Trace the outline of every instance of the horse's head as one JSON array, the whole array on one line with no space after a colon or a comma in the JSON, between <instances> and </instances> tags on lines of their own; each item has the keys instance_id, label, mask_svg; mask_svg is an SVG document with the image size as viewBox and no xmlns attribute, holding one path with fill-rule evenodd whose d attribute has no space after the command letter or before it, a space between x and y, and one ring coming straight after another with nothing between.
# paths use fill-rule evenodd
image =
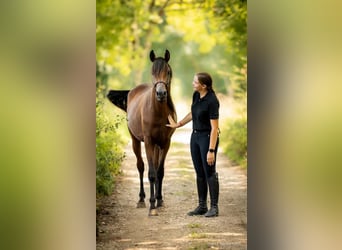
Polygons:
<instances>
[{"instance_id":1,"label":"horse's head","mask_svg":"<svg viewBox=\"0 0 342 250\"><path fill-rule=\"evenodd\" d=\"M165 53L164 58L160 57L156 57L153 50L151 50L150 55L150 59L153 63L152 68L152 79L157 100L160 102L166 101L167 99L168 92L170 91L170 87L172 75L172 70L168 62L170 58L170 54L168 50L165 51Z\"/></svg>"}]
</instances>

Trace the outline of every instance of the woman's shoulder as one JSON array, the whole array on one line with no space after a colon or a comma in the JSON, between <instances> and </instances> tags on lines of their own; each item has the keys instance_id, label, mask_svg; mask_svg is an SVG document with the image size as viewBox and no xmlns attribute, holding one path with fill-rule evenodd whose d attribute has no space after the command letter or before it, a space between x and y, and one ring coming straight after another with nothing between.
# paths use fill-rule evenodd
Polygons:
<instances>
[{"instance_id":1,"label":"woman's shoulder","mask_svg":"<svg viewBox=\"0 0 342 250\"><path fill-rule=\"evenodd\" d=\"M212 91L208 93L209 95L208 96L211 101L218 102L219 104L219 101L217 95L216 96L215 92L212 92Z\"/></svg>"},{"instance_id":2,"label":"woman's shoulder","mask_svg":"<svg viewBox=\"0 0 342 250\"><path fill-rule=\"evenodd\" d=\"M195 91L193 93L193 97L199 96L199 92Z\"/></svg>"},{"instance_id":3,"label":"woman's shoulder","mask_svg":"<svg viewBox=\"0 0 342 250\"><path fill-rule=\"evenodd\" d=\"M195 92L194 90L192 98L193 100L194 101L198 99L199 99L199 94L196 90Z\"/></svg>"}]
</instances>

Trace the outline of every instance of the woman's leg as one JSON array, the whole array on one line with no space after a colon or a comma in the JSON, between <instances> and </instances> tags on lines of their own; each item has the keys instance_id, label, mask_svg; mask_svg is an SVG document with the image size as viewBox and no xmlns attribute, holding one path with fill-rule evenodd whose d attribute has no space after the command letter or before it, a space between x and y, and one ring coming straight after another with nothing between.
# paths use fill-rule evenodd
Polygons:
<instances>
[{"instance_id":1,"label":"woman's leg","mask_svg":"<svg viewBox=\"0 0 342 250\"><path fill-rule=\"evenodd\" d=\"M208 210L207 205L207 197L208 189L207 182L205 174L203 167L201 155L200 150L200 148L197 142L197 135L192 134L191 138L190 145L192 161L196 172L196 180L198 196L199 205L198 206L195 210L189 212L188 215L192 216L195 215L201 215L205 214Z\"/></svg>"},{"instance_id":2,"label":"woman's leg","mask_svg":"<svg viewBox=\"0 0 342 250\"><path fill-rule=\"evenodd\" d=\"M203 167L206 177L209 188L210 198L210 206L211 204L210 210L204 216L209 217L218 216L218 208L219 188L218 174L216 171L216 160L218 144L218 140L217 143L215 153L215 161L214 165L208 165L207 160L207 155L209 147L210 137L208 136L210 135L201 137L199 144L202 158L202 161Z\"/></svg>"}]
</instances>

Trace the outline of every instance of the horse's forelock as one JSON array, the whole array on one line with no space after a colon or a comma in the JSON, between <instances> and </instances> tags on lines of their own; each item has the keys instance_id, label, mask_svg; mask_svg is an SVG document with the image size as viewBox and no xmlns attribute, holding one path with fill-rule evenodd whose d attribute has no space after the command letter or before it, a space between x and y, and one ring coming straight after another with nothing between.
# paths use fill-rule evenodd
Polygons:
<instances>
[{"instance_id":1,"label":"horse's forelock","mask_svg":"<svg viewBox=\"0 0 342 250\"><path fill-rule=\"evenodd\" d=\"M171 67L168 64L163 58L159 57L158 59L157 57L153 63L152 68L152 75L157 76L158 76L164 72L168 72L167 71L169 68L172 73Z\"/></svg>"}]
</instances>

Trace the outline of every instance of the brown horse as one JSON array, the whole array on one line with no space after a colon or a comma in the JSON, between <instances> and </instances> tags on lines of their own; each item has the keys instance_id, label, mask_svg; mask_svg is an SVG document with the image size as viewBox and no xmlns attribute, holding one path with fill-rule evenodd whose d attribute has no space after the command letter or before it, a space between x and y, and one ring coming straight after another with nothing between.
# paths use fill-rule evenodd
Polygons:
<instances>
[{"instance_id":1,"label":"brown horse","mask_svg":"<svg viewBox=\"0 0 342 250\"><path fill-rule=\"evenodd\" d=\"M168 62L170 58L170 54L168 50L165 51L164 58L155 56L153 49L150 53L150 59L153 63L152 68L152 84L142 84L129 91L117 92L115 97L115 91L110 92L108 96L116 106L120 95L127 95L127 106L125 101L120 108L127 111L127 121L128 127L132 140L132 147L137 159L137 167L139 172L140 184L139 200L137 207L145 207L145 194L143 182L144 164L141 153L141 142L144 142L148 167L148 175L150 186L150 204L149 215L157 215L157 207L163 206L162 191L162 185L164 174L164 164L166 156L170 146L171 137L175 129L165 126L168 122L168 115L171 115L176 121L176 111L171 96L170 89L172 74L172 70Z\"/></svg>"}]
</instances>

